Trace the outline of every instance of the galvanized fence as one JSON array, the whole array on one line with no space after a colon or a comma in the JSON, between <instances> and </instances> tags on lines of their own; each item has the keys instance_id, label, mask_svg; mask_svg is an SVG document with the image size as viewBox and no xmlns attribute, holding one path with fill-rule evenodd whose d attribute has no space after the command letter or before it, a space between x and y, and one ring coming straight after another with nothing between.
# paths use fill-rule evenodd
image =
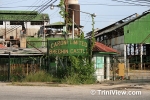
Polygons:
<instances>
[{"instance_id":1,"label":"galvanized fence","mask_svg":"<svg viewBox=\"0 0 150 100\"><path fill-rule=\"evenodd\" d=\"M8 58L0 58L0 81L6 81L8 78L8 67L9 61L8 63Z\"/></svg>"},{"instance_id":2,"label":"galvanized fence","mask_svg":"<svg viewBox=\"0 0 150 100\"><path fill-rule=\"evenodd\" d=\"M34 57L29 56L21 57L23 56L19 57L12 56L9 58L0 58L0 81L11 81L12 77L20 77L20 78L25 76L31 73L35 73L40 70L47 70L47 68L45 64L46 64L45 62L45 58L40 56Z\"/></svg>"},{"instance_id":3,"label":"galvanized fence","mask_svg":"<svg viewBox=\"0 0 150 100\"><path fill-rule=\"evenodd\" d=\"M55 60L55 58L50 58L52 59L47 60L47 58L43 56L33 57L29 56L25 57L17 57L11 56L10 58L8 57L2 58L1 56L0 61L0 81L8 81L10 77L8 76L19 76L21 77L27 75L31 73L34 73L40 70L45 70L50 72L57 73L57 68ZM141 71L140 66L140 62L139 64L135 63L129 63L129 70L125 69L125 73L124 77L119 76L117 71L118 67L117 68L117 63L111 63L110 71L110 75L108 76L106 76L106 63L104 66L104 75L97 76L102 78L100 79L104 79L101 82L136 82L140 83L145 82L150 82L150 67L149 69L150 64L148 63L143 63L143 68ZM60 64L63 63L62 61ZM138 67L138 68L135 67L139 66ZM48 63L51 62L53 63Z\"/></svg>"},{"instance_id":4,"label":"galvanized fence","mask_svg":"<svg viewBox=\"0 0 150 100\"><path fill-rule=\"evenodd\" d=\"M124 71L124 75L123 77L118 74L118 70L117 63L111 63L110 74L109 76L106 75L106 71L105 69L107 68L104 68L104 75L100 75L96 77L98 77L102 80L98 82L103 83L113 83L111 82L116 83L129 83L127 82L136 83L141 83L150 82L150 72L149 63L143 63L143 69L140 68L141 64L137 64L136 65L138 65L136 69L135 65L134 68L133 66L136 63L132 64L134 63L129 63L129 69L125 69ZM145 65L148 65L146 66L145 67L144 69L144 64ZM106 66L106 65L107 64L103 65ZM115 65L115 66L112 65L116 64Z\"/></svg>"}]
</instances>

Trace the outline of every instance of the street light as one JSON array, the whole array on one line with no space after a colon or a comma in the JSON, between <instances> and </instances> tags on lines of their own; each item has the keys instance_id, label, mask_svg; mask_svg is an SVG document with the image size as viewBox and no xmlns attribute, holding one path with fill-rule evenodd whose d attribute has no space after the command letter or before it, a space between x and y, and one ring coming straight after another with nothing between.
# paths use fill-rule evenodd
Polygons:
<instances>
[{"instance_id":1,"label":"street light","mask_svg":"<svg viewBox=\"0 0 150 100\"><path fill-rule=\"evenodd\" d=\"M91 15L91 16L96 17L96 14L94 13L92 14Z\"/></svg>"},{"instance_id":2,"label":"street light","mask_svg":"<svg viewBox=\"0 0 150 100\"><path fill-rule=\"evenodd\" d=\"M55 5L51 4L50 7L51 10L55 9L53 8L56 7L61 7L59 5Z\"/></svg>"},{"instance_id":3,"label":"street light","mask_svg":"<svg viewBox=\"0 0 150 100\"><path fill-rule=\"evenodd\" d=\"M54 8L54 6L52 5L50 5L50 9L53 10Z\"/></svg>"}]
</instances>

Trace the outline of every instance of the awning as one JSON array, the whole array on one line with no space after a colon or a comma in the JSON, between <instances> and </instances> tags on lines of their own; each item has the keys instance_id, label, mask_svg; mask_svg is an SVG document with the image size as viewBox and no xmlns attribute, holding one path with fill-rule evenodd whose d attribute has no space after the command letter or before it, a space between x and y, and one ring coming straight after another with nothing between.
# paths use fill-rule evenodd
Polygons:
<instances>
[{"instance_id":1,"label":"awning","mask_svg":"<svg viewBox=\"0 0 150 100\"><path fill-rule=\"evenodd\" d=\"M112 53L120 53L118 51L114 49L103 44L99 42L95 42L95 44L93 48L93 51L97 52L101 52Z\"/></svg>"}]
</instances>

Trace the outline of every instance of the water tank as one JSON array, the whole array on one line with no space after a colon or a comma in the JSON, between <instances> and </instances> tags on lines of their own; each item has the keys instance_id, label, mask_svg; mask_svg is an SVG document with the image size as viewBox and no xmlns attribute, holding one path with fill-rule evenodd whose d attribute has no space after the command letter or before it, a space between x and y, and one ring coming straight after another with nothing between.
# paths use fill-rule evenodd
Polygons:
<instances>
[{"instance_id":1,"label":"water tank","mask_svg":"<svg viewBox=\"0 0 150 100\"><path fill-rule=\"evenodd\" d=\"M68 0L68 4L78 4L78 0Z\"/></svg>"},{"instance_id":2,"label":"water tank","mask_svg":"<svg viewBox=\"0 0 150 100\"><path fill-rule=\"evenodd\" d=\"M80 25L80 5L78 4L69 4L68 6L69 10L68 8L69 18L72 19L72 15L73 15L72 13L74 8L74 21L77 25Z\"/></svg>"}]
</instances>

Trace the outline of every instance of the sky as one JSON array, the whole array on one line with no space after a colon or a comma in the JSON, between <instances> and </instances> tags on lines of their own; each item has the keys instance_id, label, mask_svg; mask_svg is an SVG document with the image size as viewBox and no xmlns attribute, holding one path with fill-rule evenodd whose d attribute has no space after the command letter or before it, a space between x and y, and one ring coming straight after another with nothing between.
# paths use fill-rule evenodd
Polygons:
<instances>
[{"instance_id":1,"label":"sky","mask_svg":"<svg viewBox=\"0 0 150 100\"><path fill-rule=\"evenodd\" d=\"M95 13L96 15L96 17L94 19L95 23L94 27L100 29L105 27L111 24L129 16L135 13L141 14L145 11L149 10L150 2L150 1L146 0L78 0L80 5L80 12L81 10L80 17L80 22L83 27L84 25L84 28L82 30L85 34L91 31L92 29L92 19L90 15L91 14ZM49 14L50 19L50 23L52 23L60 21L64 21L60 15L59 13L60 9L57 7L55 7L52 11L49 7L43 11L40 10L40 8L34 6L39 6L44 4L50 0L0 0L0 10L21 10L38 11L42 11L40 12L45 13ZM55 5L59 4L60 0L58 0L53 4ZM88 14L82 13L82 12L86 12L90 14ZM53 1L55 1L56 0L51 0Z\"/></svg>"}]
</instances>

